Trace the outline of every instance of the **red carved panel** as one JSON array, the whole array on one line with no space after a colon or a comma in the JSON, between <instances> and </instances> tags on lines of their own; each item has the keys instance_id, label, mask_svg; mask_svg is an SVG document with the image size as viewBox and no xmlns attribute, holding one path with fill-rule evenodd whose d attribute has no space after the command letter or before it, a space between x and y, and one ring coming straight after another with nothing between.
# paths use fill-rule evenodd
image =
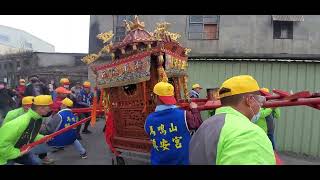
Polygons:
<instances>
[{"instance_id":1,"label":"red carved panel","mask_svg":"<svg viewBox=\"0 0 320 180\"><path fill-rule=\"evenodd\" d=\"M144 91L143 83L136 84L136 91L132 95L128 95L125 91L123 87L118 87L110 88L110 94L111 108L114 115L114 122L116 134L113 140L114 147L143 152L150 152L150 142L148 136L145 132L144 127L145 121L147 117L150 113L154 112L156 105L153 98L153 89L154 85L158 82L158 76L156 60L157 56L152 56L150 69L151 73L150 76L151 76L150 80L146 82L146 90ZM179 100L181 96L180 93L180 87L178 78L173 78L173 82L175 89L175 97ZM143 113L143 109L145 104L144 100L146 95L147 108L145 113Z\"/></svg>"}]
</instances>

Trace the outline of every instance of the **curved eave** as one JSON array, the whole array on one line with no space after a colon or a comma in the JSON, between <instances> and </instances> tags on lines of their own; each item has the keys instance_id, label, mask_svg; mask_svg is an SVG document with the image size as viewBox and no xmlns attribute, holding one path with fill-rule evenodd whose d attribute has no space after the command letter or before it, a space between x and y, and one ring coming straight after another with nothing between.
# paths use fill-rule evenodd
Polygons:
<instances>
[{"instance_id":1,"label":"curved eave","mask_svg":"<svg viewBox=\"0 0 320 180\"><path fill-rule=\"evenodd\" d=\"M118 49L122 49L121 48L126 46L129 45L133 44L134 43L139 43L143 42L142 43L150 42L154 43L152 42L158 42L155 40L132 40L134 41L126 42L122 42L113 46L111 50L113 52Z\"/></svg>"}]
</instances>

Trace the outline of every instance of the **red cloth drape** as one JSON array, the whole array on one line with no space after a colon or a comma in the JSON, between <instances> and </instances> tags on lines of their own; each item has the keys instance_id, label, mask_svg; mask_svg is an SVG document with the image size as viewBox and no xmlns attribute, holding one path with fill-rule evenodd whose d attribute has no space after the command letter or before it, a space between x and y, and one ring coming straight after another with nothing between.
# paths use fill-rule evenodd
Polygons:
<instances>
[{"instance_id":1,"label":"red cloth drape","mask_svg":"<svg viewBox=\"0 0 320 180\"><path fill-rule=\"evenodd\" d=\"M106 143L107 143L109 147L113 154L114 153L117 157L119 154L116 150L112 144L112 139L114 135L115 131L114 133L114 125L113 116L110 110L109 112L107 112L105 116L106 116L106 126L105 133Z\"/></svg>"}]
</instances>

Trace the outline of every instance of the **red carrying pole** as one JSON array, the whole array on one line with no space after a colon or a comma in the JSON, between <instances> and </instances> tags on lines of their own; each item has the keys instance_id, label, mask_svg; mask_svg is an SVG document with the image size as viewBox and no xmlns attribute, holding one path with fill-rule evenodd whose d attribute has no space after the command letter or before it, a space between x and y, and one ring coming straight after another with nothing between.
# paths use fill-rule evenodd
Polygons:
<instances>
[{"instance_id":1,"label":"red carrying pole","mask_svg":"<svg viewBox=\"0 0 320 180\"><path fill-rule=\"evenodd\" d=\"M23 146L20 150L21 151L23 151L27 149L27 148L31 148L35 146L43 143L48 141L56 136L57 136L75 127L76 127L81 124L86 122L86 121L90 120L91 116L86 118L85 118L79 121L78 122L67 127L53 133L44 137L39 140L29 144Z\"/></svg>"},{"instance_id":2,"label":"red carrying pole","mask_svg":"<svg viewBox=\"0 0 320 180\"><path fill-rule=\"evenodd\" d=\"M275 107L292 106L307 105L316 104L320 104L320 98L300 98L295 101L286 100L272 101L264 103L263 107L268 108Z\"/></svg>"},{"instance_id":3,"label":"red carrying pole","mask_svg":"<svg viewBox=\"0 0 320 180\"><path fill-rule=\"evenodd\" d=\"M26 145L21 148L20 151L26 150L27 148L31 148L35 146L43 143L65 132L73 128L78 126L83 123L84 123L89 120L90 120L92 116L85 118L81 120L74 124L48 135L41 139L32 143ZM92 112L93 108L73 108L71 109L73 113L79 113ZM104 113L104 111L102 107L98 107L96 110L96 112L97 114Z\"/></svg>"}]
</instances>

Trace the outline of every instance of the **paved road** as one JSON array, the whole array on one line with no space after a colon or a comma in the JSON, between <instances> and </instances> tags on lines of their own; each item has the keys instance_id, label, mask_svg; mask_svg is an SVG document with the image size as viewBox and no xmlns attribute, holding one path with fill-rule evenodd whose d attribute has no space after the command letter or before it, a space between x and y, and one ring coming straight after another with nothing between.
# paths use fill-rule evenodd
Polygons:
<instances>
[{"instance_id":1,"label":"paved road","mask_svg":"<svg viewBox=\"0 0 320 180\"><path fill-rule=\"evenodd\" d=\"M104 120L99 120L94 128L89 126L89 129L94 133L87 135L83 133L81 142L87 150L88 155L88 159L81 159L79 155L72 146L67 147L63 150L55 153L49 154L49 158L50 157L56 160L55 164L58 165L111 165L111 155L109 150L105 142L104 135L102 131L104 124ZM320 159L314 159L306 157L298 156L291 153L279 153L280 157L284 162L284 164L291 165L320 165ZM146 164L144 163L138 162L130 160L125 163L131 165L135 165Z\"/></svg>"},{"instance_id":2,"label":"paved road","mask_svg":"<svg viewBox=\"0 0 320 180\"><path fill-rule=\"evenodd\" d=\"M82 134L82 140L80 141L87 151L88 157L87 159L81 159L78 153L74 148L73 146L69 146L64 149L64 150L53 153L48 156L52 158L56 161L55 164L60 165L111 165L111 156L107 147L106 142L105 144L104 134L102 131L104 124L104 120L100 120L96 122L96 126L94 127L89 126L89 130L93 132L92 134Z\"/></svg>"}]
</instances>

